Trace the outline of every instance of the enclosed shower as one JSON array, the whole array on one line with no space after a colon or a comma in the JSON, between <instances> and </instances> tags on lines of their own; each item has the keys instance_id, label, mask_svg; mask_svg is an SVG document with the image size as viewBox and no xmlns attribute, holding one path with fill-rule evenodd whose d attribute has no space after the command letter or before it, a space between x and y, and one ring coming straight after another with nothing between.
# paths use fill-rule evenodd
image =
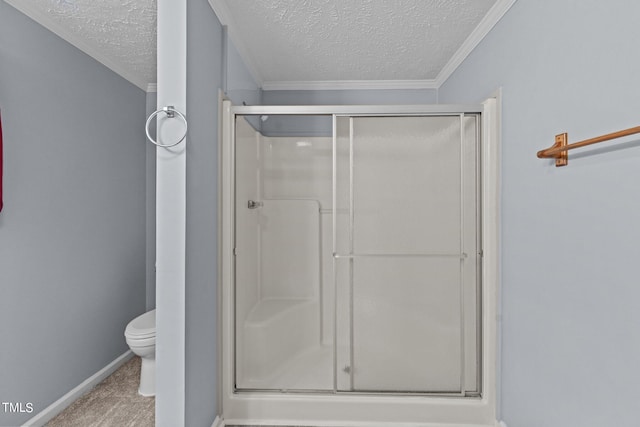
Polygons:
<instances>
[{"instance_id":1,"label":"enclosed shower","mask_svg":"<svg viewBox=\"0 0 640 427\"><path fill-rule=\"evenodd\" d=\"M482 401L485 376L483 369L483 243L482 208L483 106L444 108L439 106L392 108L333 108L235 107L226 104L227 146L224 156L228 200L228 269L223 288L225 336L224 360L226 407L241 407L246 402L274 399L286 405L316 400L339 405L340 399L381 399L421 401ZM286 409L282 415L268 415L254 406L232 412L237 419L287 419Z\"/></svg>"}]
</instances>

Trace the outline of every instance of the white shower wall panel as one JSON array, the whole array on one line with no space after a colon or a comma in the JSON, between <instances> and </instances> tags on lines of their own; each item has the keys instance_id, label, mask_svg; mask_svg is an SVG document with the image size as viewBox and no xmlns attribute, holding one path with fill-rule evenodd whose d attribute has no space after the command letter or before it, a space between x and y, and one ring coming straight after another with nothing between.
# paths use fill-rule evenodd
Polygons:
<instances>
[{"instance_id":1,"label":"white shower wall panel","mask_svg":"<svg viewBox=\"0 0 640 427\"><path fill-rule=\"evenodd\" d=\"M312 200L275 200L265 199L259 213L261 252L261 261L260 268L262 284L261 299L318 299L321 273L320 258L321 231L319 202Z\"/></svg>"},{"instance_id":2,"label":"white shower wall panel","mask_svg":"<svg viewBox=\"0 0 640 427\"><path fill-rule=\"evenodd\" d=\"M332 197L332 138L326 137L262 137L262 165L263 169L262 190L263 197L267 199L276 199L280 198L293 199L310 199L319 201L322 209L330 209Z\"/></svg>"},{"instance_id":3,"label":"white shower wall panel","mask_svg":"<svg viewBox=\"0 0 640 427\"><path fill-rule=\"evenodd\" d=\"M333 345L334 319L334 294L332 244L333 235L332 204L332 138L307 136L295 137L286 136L278 137L260 136L262 178L261 189L264 199L305 199L317 201L319 205L320 221L320 283L319 287L321 314L322 345ZM346 220L343 216L339 221Z\"/></svg>"}]
</instances>

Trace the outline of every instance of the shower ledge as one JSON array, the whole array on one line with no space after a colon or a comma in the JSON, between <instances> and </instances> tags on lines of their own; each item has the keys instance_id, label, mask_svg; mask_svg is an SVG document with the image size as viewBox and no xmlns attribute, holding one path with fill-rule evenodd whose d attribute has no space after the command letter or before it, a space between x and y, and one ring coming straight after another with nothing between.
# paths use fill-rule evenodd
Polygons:
<instances>
[{"instance_id":1,"label":"shower ledge","mask_svg":"<svg viewBox=\"0 0 640 427\"><path fill-rule=\"evenodd\" d=\"M253 308L247 317L245 322L245 326L252 325L258 325L273 320L278 317L287 316L287 313L292 310L296 310L299 306L304 305L312 306L317 304L316 300L309 299L287 298L270 298L259 301Z\"/></svg>"},{"instance_id":2,"label":"shower ledge","mask_svg":"<svg viewBox=\"0 0 640 427\"><path fill-rule=\"evenodd\" d=\"M319 301L306 299L267 299L259 302L251 311L244 323L244 369L242 382L252 382L258 380L264 380L271 376L290 360L305 351L318 346L320 342Z\"/></svg>"}]
</instances>

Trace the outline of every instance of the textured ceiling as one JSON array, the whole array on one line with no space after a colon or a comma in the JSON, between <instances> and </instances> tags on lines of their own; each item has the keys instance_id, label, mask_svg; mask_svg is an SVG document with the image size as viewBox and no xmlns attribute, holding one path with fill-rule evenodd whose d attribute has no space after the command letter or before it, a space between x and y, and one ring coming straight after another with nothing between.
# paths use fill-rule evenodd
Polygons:
<instances>
[{"instance_id":1,"label":"textured ceiling","mask_svg":"<svg viewBox=\"0 0 640 427\"><path fill-rule=\"evenodd\" d=\"M136 84L143 86L143 82L156 82L156 24L156 0L8 0L6 1L33 17L74 44L79 45L87 53L110 66L114 66ZM48 22L41 22L44 18Z\"/></svg>"},{"instance_id":2,"label":"textured ceiling","mask_svg":"<svg viewBox=\"0 0 640 427\"><path fill-rule=\"evenodd\" d=\"M497 0L244 0L223 0L235 28L235 34L252 60L256 70L264 81L384 80L426 80L435 78L493 6Z\"/></svg>"},{"instance_id":3,"label":"textured ceiling","mask_svg":"<svg viewBox=\"0 0 640 427\"><path fill-rule=\"evenodd\" d=\"M208 0L224 24L228 26L230 37L259 83L266 88L289 82L408 81L426 82L432 85L443 81L491 28L515 0ZM156 81L156 0L4 0L143 89Z\"/></svg>"}]
</instances>

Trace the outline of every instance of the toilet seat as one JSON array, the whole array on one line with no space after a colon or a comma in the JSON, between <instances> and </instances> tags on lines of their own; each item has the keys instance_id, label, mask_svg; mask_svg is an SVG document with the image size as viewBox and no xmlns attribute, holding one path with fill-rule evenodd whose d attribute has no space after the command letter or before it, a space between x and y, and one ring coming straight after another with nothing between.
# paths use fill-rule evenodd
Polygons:
<instances>
[{"instance_id":1,"label":"toilet seat","mask_svg":"<svg viewBox=\"0 0 640 427\"><path fill-rule=\"evenodd\" d=\"M130 321L125 330L125 337L130 340L144 340L154 338L156 334L155 317L156 310L155 309L141 315Z\"/></svg>"},{"instance_id":2,"label":"toilet seat","mask_svg":"<svg viewBox=\"0 0 640 427\"><path fill-rule=\"evenodd\" d=\"M125 340L130 347L131 348L144 349L142 348L154 347L156 343L155 335L149 337L143 338L133 338L125 337Z\"/></svg>"}]
</instances>

